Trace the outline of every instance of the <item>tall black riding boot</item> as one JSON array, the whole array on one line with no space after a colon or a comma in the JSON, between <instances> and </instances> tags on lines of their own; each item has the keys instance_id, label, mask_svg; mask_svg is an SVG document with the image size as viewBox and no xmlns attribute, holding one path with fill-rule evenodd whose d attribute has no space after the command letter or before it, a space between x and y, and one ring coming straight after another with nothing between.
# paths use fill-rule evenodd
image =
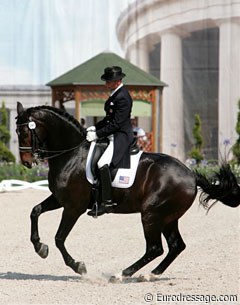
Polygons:
<instances>
[{"instance_id":1,"label":"tall black riding boot","mask_svg":"<svg viewBox=\"0 0 240 305\"><path fill-rule=\"evenodd\" d=\"M97 204L94 209L87 213L88 215L93 216L98 216L103 215L103 214L112 212L114 206L118 205L117 204L112 202L112 196L111 181L111 177L108 165L104 165L103 167L99 169L100 177L101 195L102 199L99 207Z\"/></svg>"},{"instance_id":2,"label":"tall black riding boot","mask_svg":"<svg viewBox=\"0 0 240 305\"><path fill-rule=\"evenodd\" d=\"M102 205L106 207L106 208L116 206L116 203L113 203L112 200L112 196L111 177L108 165L105 165L99 169L100 173L101 186L102 192L102 202L101 200Z\"/></svg>"},{"instance_id":3,"label":"tall black riding boot","mask_svg":"<svg viewBox=\"0 0 240 305\"><path fill-rule=\"evenodd\" d=\"M98 216L99 204L100 200L98 199L100 199L99 192L99 183L92 186L92 193L93 203L92 208L87 214L90 216L96 217Z\"/></svg>"}]
</instances>

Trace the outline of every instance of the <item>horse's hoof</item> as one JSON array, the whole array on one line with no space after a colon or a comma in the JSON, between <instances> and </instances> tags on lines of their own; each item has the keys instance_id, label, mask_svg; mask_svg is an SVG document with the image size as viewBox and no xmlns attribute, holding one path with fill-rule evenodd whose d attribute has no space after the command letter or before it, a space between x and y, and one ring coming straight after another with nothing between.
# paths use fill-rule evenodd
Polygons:
<instances>
[{"instance_id":1,"label":"horse's hoof","mask_svg":"<svg viewBox=\"0 0 240 305\"><path fill-rule=\"evenodd\" d=\"M86 266L84 262L78 262L77 261L76 266L75 272L81 275L84 274L88 273L87 272Z\"/></svg>"},{"instance_id":2,"label":"horse's hoof","mask_svg":"<svg viewBox=\"0 0 240 305\"><path fill-rule=\"evenodd\" d=\"M43 244L41 244L41 246L38 252L37 253L40 257L45 259L48 255L49 251L49 249L47 245Z\"/></svg>"}]
</instances>

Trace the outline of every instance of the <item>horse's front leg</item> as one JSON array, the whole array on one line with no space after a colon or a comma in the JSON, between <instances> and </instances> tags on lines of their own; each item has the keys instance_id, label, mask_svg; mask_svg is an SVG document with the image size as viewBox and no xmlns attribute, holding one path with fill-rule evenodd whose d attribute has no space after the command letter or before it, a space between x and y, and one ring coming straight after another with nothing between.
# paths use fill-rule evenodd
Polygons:
<instances>
[{"instance_id":1,"label":"horse's front leg","mask_svg":"<svg viewBox=\"0 0 240 305\"><path fill-rule=\"evenodd\" d=\"M39 254L40 257L45 258L48 256L48 246L40 242L40 239L38 229L38 219L41 214L45 212L57 209L62 207L58 202L53 195L50 195L49 197L39 204L34 207L32 211L30 216L31 220L31 242L33 243L35 251Z\"/></svg>"},{"instance_id":2,"label":"horse's front leg","mask_svg":"<svg viewBox=\"0 0 240 305\"><path fill-rule=\"evenodd\" d=\"M87 271L84 262L75 262L75 261L69 254L66 249L64 244L66 239L73 227L79 217L82 213L78 213L76 210L71 213L68 210L64 209L61 220L60 225L55 237L56 246L60 251L63 257L65 264L74 270L76 273L81 274L87 273Z\"/></svg>"}]
</instances>

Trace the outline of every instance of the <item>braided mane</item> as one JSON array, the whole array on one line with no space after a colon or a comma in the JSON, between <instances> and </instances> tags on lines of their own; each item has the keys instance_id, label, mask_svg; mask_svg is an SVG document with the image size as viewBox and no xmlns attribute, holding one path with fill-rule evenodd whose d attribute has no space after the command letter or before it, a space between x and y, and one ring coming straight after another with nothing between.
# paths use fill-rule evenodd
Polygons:
<instances>
[{"instance_id":1,"label":"braided mane","mask_svg":"<svg viewBox=\"0 0 240 305\"><path fill-rule=\"evenodd\" d=\"M44 105L43 106L39 106L28 108L27 111L28 115L31 115L32 111L41 111L41 110L53 113L55 115L63 120L68 123L72 125L78 132L84 136L86 135L86 131L84 127L80 124L78 120L77 120L71 115L67 112L61 109L50 106Z\"/></svg>"}]
</instances>

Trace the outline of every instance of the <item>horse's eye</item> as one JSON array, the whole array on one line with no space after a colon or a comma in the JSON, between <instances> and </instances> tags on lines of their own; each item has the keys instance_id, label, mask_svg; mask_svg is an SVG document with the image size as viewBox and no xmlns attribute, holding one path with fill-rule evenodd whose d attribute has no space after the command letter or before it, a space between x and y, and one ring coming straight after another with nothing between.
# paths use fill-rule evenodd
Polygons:
<instances>
[{"instance_id":1,"label":"horse's eye","mask_svg":"<svg viewBox=\"0 0 240 305\"><path fill-rule=\"evenodd\" d=\"M18 136L27 137L29 132L29 130L27 126L22 127L22 126L18 128L17 127L16 132Z\"/></svg>"}]
</instances>

